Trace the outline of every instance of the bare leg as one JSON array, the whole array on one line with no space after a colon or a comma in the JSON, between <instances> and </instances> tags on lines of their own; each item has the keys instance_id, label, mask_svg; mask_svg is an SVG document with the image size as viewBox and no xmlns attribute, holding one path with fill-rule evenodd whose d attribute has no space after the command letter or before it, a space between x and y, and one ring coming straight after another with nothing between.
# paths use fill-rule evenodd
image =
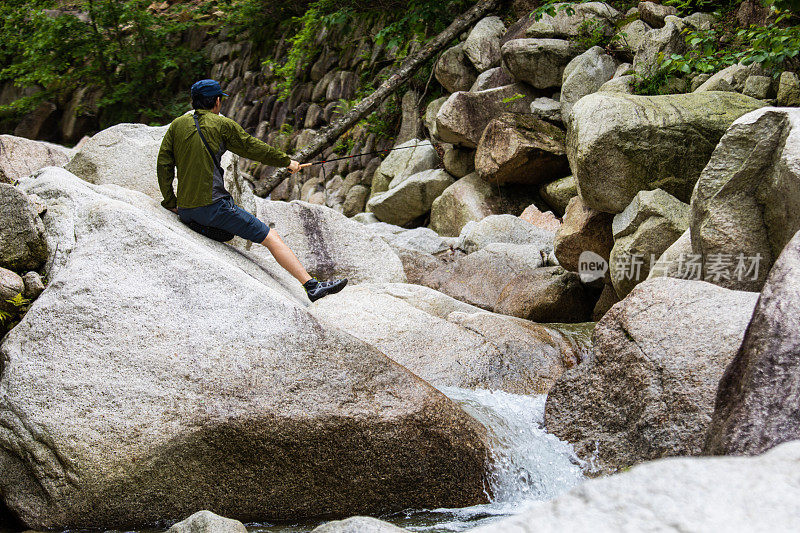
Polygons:
<instances>
[{"instance_id":1,"label":"bare leg","mask_svg":"<svg viewBox=\"0 0 800 533\"><path fill-rule=\"evenodd\" d=\"M292 251L282 240L276 231L271 230L261 244L267 247L280 266L286 270L302 284L306 283L311 277L307 272L296 256Z\"/></svg>"}]
</instances>

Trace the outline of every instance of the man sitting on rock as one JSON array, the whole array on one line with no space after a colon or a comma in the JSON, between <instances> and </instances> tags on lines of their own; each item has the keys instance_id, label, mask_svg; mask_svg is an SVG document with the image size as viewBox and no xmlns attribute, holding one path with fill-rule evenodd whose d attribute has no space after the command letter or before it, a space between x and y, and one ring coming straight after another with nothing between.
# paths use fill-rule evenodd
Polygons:
<instances>
[{"instance_id":1,"label":"man sitting on rock","mask_svg":"<svg viewBox=\"0 0 800 533\"><path fill-rule=\"evenodd\" d=\"M235 204L229 192L225 189L220 159L227 149L245 158L273 166L288 167L291 173L297 172L302 166L284 153L251 136L235 121L219 115L222 96L227 96L215 80L206 79L197 82L191 88L192 105L196 112L178 117L170 125L163 139L157 161L157 172L164 207L178 214L182 221L197 231L217 240L228 240L235 235L266 246L278 263L303 285L311 301L341 291L347 283L347 279L320 282L310 276L292 251L282 240L278 234L253 215ZM177 198L172 185L175 176L177 166Z\"/></svg>"}]
</instances>

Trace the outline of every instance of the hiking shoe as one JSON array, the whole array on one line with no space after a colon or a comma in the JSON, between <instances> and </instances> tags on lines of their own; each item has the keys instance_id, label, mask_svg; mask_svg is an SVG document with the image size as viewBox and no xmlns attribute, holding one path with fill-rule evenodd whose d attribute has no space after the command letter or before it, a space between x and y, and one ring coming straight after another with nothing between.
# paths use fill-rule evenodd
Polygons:
<instances>
[{"instance_id":1,"label":"hiking shoe","mask_svg":"<svg viewBox=\"0 0 800 533\"><path fill-rule=\"evenodd\" d=\"M314 277L303 285L311 302L313 302L329 294L334 294L340 292L346 285L348 281L347 278L330 281L321 282Z\"/></svg>"}]
</instances>

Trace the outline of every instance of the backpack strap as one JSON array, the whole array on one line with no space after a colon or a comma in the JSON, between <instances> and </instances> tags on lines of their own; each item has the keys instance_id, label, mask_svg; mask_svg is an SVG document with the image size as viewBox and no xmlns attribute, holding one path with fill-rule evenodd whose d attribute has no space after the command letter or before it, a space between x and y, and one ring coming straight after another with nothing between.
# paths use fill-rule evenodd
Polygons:
<instances>
[{"instance_id":1,"label":"backpack strap","mask_svg":"<svg viewBox=\"0 0 800 533\"><path fill-rule=\"evenodd\" d=\"M200 128L199 121L199 115L195 112L193 116L196 128L197 131L205 147L210 155L215 166L223 175L224 173L220 164L215 155L211 149L207 141Z\"/></svg>"}]
</instances>

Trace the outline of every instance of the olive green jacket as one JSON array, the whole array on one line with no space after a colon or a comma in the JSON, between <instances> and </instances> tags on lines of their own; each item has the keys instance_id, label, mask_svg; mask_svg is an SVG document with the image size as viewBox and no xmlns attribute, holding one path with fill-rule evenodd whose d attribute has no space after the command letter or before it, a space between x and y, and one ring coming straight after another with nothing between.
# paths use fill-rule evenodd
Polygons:
<instances>
[{"instance_id":1,"label":"olive green jacket","mask_svg":"<svg viewBox=\"0 0 800 533\"><path fill-rule=\"evenodd\" d=\"M214 164L196 129L193 114L189 113L177 118L171 123L162 141L157 160L157 175L163 198L162 205L166 208L191 208L209 205L220 198L230 195L224 186L223 177ZM288 155L251 136L235 121L206 110L197 110L201 130L218 161L228 149L239 156L272 166L287 167L291 160ZM175 167L177 167L177 198L172 186L175 176Z\"/></svg>"}]
</instances>

